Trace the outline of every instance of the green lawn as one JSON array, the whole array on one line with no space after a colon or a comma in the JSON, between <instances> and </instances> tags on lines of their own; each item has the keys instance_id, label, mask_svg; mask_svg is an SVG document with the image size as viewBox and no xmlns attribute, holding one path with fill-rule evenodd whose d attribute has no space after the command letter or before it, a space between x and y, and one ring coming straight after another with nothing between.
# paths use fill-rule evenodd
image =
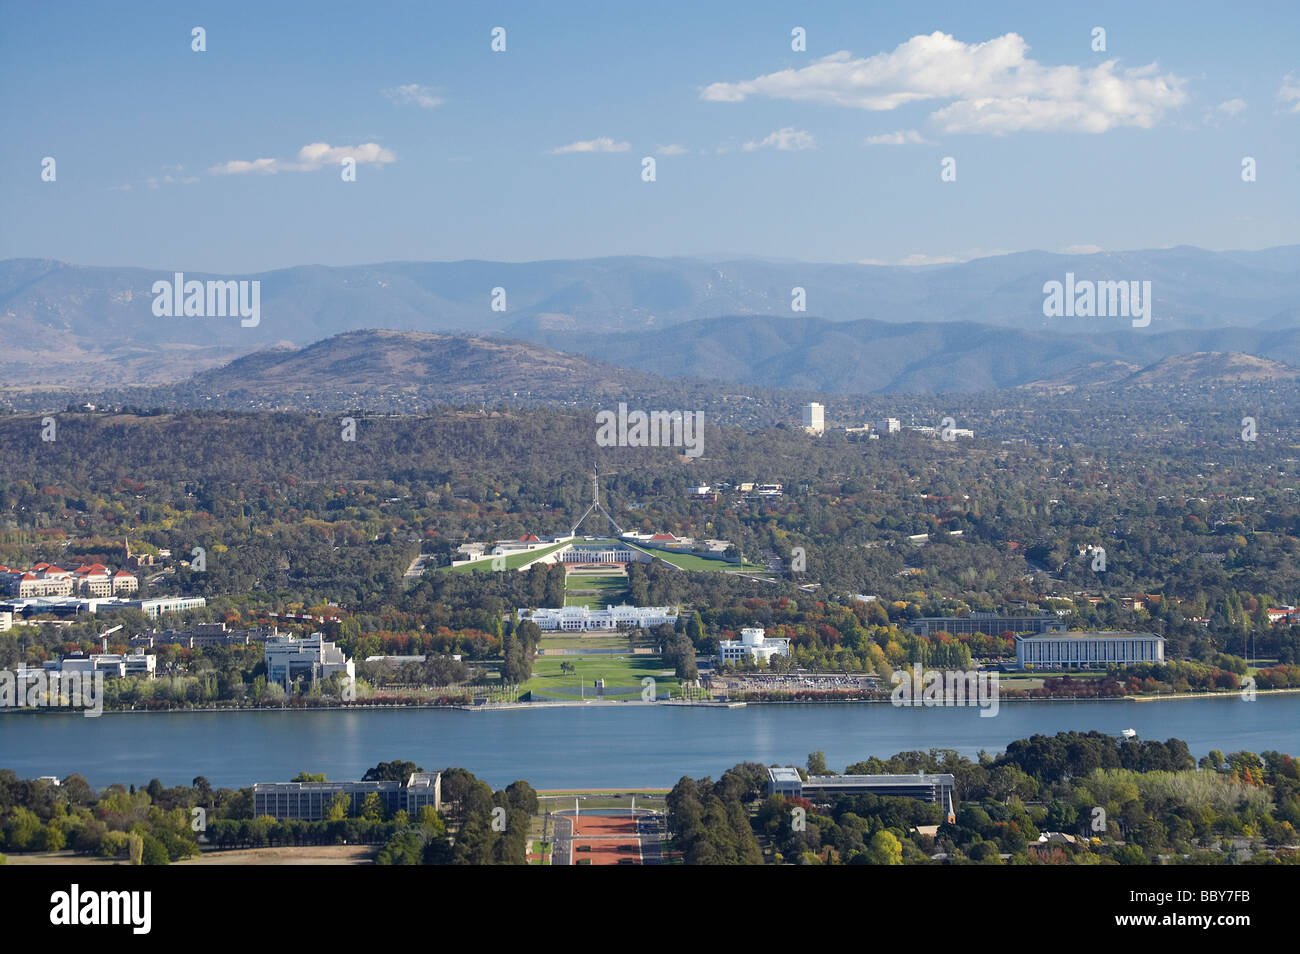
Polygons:
<instances>
[{"instance_id":1,"label":"green lawn","mask_svg":"<svg viewBox=\"0 0 1300 954\"><path fill-rule=\"evenodd\" d=\"M579 811L593 811L605 809L629 809L631 805L630 794L620 794L616 797L604 797L600 794L565 793L561 795L540 795L539 800L543 809L548 806L554 811L573 811L575 797L580 797ZM662 794L653 795L639 794L635 797L638 815L645 811L666 811L666 801Z\"/></svg>"},{"instance_id":2,"label":"green lawn","mask_svg":"<svg viewBox=\"0 0 1300 954\"><path fill-rule=\"evenodd\" d=\"M617 650L628 652L628 639L622 635L596 635L582 636L566 633L555 637L545 633L540 642L540 648L549 649ZM638 640L638 645L651 645L649 640Z\"/></svg>"},{"instance_id":3,"label":"green lawn","mask_svg":"<svg viewBox=\"0 0 1300 954\"><path fill-rule=\"evenodd\" d=\"M1000 673L998 677L999 687L1010 690L1030 690L1042 688L1046 678L1058 674L1050 672L1040 673ZM1069 674L1072 679L1080 680L1105 678L1107 673L1095 671L1083 671Z\"/></svg>"},{"instance_id":4,"label":"green lawn","mask_svg":"<svg viewBox=\"0 0 1300 954\"><path fill-rule=\"evenodd\" d=\"M656 680L655 692L678 691L678 681L671 671L664 668L662 660L656 656L629 656L539 656L534 664L532 677L521 687L522 691L533 691L533 698L564 699L595 698L593 679L604 678L607 690L607 699L611 697L608 690L620 688L624 691L613 694L613 698L635 700L640 698L643 678L650 677ZM576 673L561 672L561 665L566 662L575 665ZM585 689L583 695L578 691L579 677Z\"/></svg>"},{"instance_id":5,"label":"green lawn","mask_svg":"<svg viewBox=\"0 0 1300 954\"><path fill-rule=\"evenodd\" d=\"M567 606L585 606L591 609L602 609L608 605L619 605L625 603L629 596L626 574L618 573L596 574L577 574L570 572L566 577L566 598L565 602ZM573 592L574 591L596 591L592 593Z\"/></svg>"},{"instance_id":6,"label":"green lawn","mask_svg":"<svg viewBox=\"0 0 1300 954\"><path fill-rule=\"evenodd\" d=\"M504 562L506 570L517 570L522 566L550 553L567 544L562 542L530 551L514 554L506 557ZM462 573L469 572L493 572L493 560L489 558L455 567L444 567L440 570Z\"/></svg>"},{"instance_id":7,"label":"green lawn","mask_svg":"<svg viewBox=\"0 0 1300 954\"><path fill-rule=\"evenodd\" d=\"M766 567L749 563L739 564L720 559L702 557L694 553L649 549L624 541L629 546L685 570L718 572L727 570L752 571L766 571Z\"/></svg>"}]
</instances>

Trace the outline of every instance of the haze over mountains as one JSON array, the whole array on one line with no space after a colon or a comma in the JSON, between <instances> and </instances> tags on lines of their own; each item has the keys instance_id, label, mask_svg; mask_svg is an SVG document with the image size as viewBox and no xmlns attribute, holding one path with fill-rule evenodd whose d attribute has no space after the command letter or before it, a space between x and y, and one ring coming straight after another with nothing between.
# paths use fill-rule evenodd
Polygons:
<instances>
[{"instance_id":1,"label":"haze over mountains","mask_svg":"<svg viewBox=\"0 0 1300 954\"><path fill-rule=\"evenodd\" d=\"M796 373L794 389L780 388L757 378L737 383L734 378L659 376L553 350L533 343L501 338L384 330L348 332L300 349L270 348L172 385L112 392L104 399L138 405L232 409L340 411L358 409L386 412L420 411L433 404L539 404L588 408L626 401L637 406L735 408L757 400L760 405L794 407L802 401L793 394L836 393L799 385ZM1300 380L1300 368L1239 353L1208 352L1166 357L1146 367L1115 360L1025 385L1035 390L1058 391L1091 386L1108 389L1256 385L1292 385ZM943 387L921 388L927 381L919 374L898 376L914 386L904 393L916 395L960 392L960 381L943 379ZM859 387L838 392L846 396L891 393L883 389L865 390L873 381L862 375L838 379ZM820 356L804 348L796 360L808 361Z\"/></svg>"},{"instance_id":2,"label":"haze over mountains","mask_svg":"<svg viewBox=\"0 0 1300 954\"><path fill-rule=\"evenodd\" d=\"M916 267L624 257L581 261L402 263L341 267L305 266L256 275L220 276L185 271L185 279L261 280L261 323L248 329L232 318L159 318L152 315L152 283L173 278L170 270L86 267L30 258L0 262L0 384L10 386L155 384L178 380L270 346L302 347L344 332L366 329L493 335L528 340L603 363L669 377L683 375L764 386L848 393L980 390L1052 380L1116 380L1169 356L1201 352L1237 352L1300 366L1300 245L1250 252L1211 252L1193 248L1077 255L1025 252L957 264ZM1044 318L1042 285L1071 273L1081 279L1152 282L1155 316L1149 328L1132 328L1126 318ZM422 351L450 349L434 363L445 371L472 351L475 358L461 369L510 388L511 371L488 372L490 352L462 337L421 340ZM332 371L359 385L365 362L356 355ZM539 351L527 357L552 369L580 365ZM791 290L806 289L807 314L791 312ZM506 311L491 310L492 289L505 288Z\"/></svg>"}]
</instances>

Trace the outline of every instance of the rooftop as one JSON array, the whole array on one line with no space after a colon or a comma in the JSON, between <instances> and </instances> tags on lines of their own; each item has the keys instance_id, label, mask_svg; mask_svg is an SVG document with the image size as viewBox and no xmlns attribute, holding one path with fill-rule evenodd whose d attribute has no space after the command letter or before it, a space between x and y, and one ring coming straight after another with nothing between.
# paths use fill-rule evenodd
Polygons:
<instances>
[{"instance_id":1,"label":"rooftop","mask_svg":"<svg viewBox=\"0 0 1300 954\"><path fill-rule=\"evenodd\" d=\"M1116 638L1135 639L1158 639L1163 641L1164 637L1151 633L1128 631L1060 631L1018 636L1017 639L1030 640L1044 640L1068 638L1073 639L1112 639Z\"/></svg>"}]
</instances>

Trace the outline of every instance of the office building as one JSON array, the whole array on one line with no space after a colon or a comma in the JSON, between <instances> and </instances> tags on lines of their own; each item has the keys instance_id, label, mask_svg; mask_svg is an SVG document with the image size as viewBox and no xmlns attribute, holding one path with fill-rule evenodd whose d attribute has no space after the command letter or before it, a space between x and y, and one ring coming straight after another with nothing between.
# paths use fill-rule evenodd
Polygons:
<instances>
[{"instance_id":1,"label":"office building","mask_svg":"<svg viewBox=\"0 0 1300 954\"><path fill-rule=\"evenodd\" d=\"M823 434L825 429L824 420L824 405L814 402L804 406L802 410L803 426L808 433L815 435Z\"/></svg>"},{"instance_id":2,"label":"office building","mask_svg":"<svg viewBox=\"0 0 1300 954\"><path fill-rule=\"evenodd\" d=\"M206 605L206 599L202 597L159 597L138 600L120 601L112 608L131 608L138 609L150 618L155 618L162 613L182 612L187 610L201 608Z\"/></svg>"},{"instance_id":3,"label":"office building","mask_svg":"<svg viewBox=\"0 0 1300 954\"><path fill-rule=\"evenodd\" d=\"M804 798L817 803L825 803L837 795L866 795L907 797L944 806L949 822L955 821L953 801L955 782L953 774L828 775L803 777L793 767L769 767L769 794L780 794L787 798Z\"/></svg>"},{"instance_id":4,"label":"office building","mask_svg":"<svg viewBox=\"0 0 1300 954\"><path fill-rule=\"evenodd\" d=\"M1042 614L1015 616L1006 616L984 612L975 612L966 617L928 617L916 619L907 624L913 634L926 636L941 632L951 635L961 635L979 633L987 635L999 635L1003 633L1027 633L1064 632L1067 625L1055 614Z\"/></svg>"},{"instance_id":5,"label":"office building","mask_svg":"<svg viewBox=\"0 0 1300 954\"><path fill-rule=\"evenodd\" d=\"M156 655L138 652L125 655L105 653L93 654L76 653L67 655L58 660L48 660L41 665L45 672L58 674L103 672L107 676L119 677L132 676L154 677L156 672Z\"/></svg>"},{"instance_id":6,"label":"office building","mask_svg":"<svg viewBox=\"0 0 1300 954\"><path fill-rule=\"evenodd\" d=\"M336 795L342 792L349 800L348 815L358 816L368 795L377 793L387 817L402 809L414 819L426 804L439 811L441 804L441 772L418 772L411 774L405 783L396 781L368 781L307 783L291 782L256 783L253 787L255 817L269 816L279 820L293 819L308 821L323 821Z\"/></svg>"},{"instance_id":7,"label":"office building","mask_svg":"<svg viewBox=\"0 0 1300 954\"><path fill-rule=\"evenodd\" d=\"M1138 663L1164 663L1164 637L1147 633L1105 631L1088 632L1048 633L1016 637L1017 667L1021 669L1078 669L1101 668L1111 665L1128 665Z\"/></svg>"},{"instance_id":8,"label":"office building","mask_svg":"<svg viewBox=\"0 0 1300 954\"><path fill-rule=\"evenodd\" d=\"M289 688L295 680L303 676L310 682L329 678L336 673L341 673L350 679L355 676L354 663L332 642L326 640L318 633L301 639L286 635L267 637L264 649L264 659L267 670L267 680Z\"/></svg>"}]
</instances>

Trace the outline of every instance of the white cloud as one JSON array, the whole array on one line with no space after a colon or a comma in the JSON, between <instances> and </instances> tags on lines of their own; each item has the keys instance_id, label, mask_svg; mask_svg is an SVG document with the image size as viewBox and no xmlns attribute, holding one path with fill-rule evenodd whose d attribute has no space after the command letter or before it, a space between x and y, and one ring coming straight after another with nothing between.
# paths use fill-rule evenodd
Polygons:
<instances>
[{"instance_id":1,"label":"white cloud","mask_svg":"<svg viewBox=\"0 0 1300 954\"><path fill-rule=\"evenodd\" d=\"M1222 119L1234 117L1245 111L1247 104L1245 100L1240 98L1234 98L1225 101L1212 108L1206 110L1202 121L1209 125L1217 125Z\"/></svg>"},{"instance_id":2,"label":"white cloud","mask_svg":"<svg viewBox=\"0 0 1300 954\"><path fill-rule=\"evenodd\" d=\"M788 69L743 82L710 84L700 93L704 100L735 103L753 95L887 112L910 102L949 100L929 117L943 132L999 134L1024 130L1053 130L1098 133L1124 126L1148 128L1185 102L1184 79L1172 74L1158 75L1154 64L1120 71L1114 59L1090 68L1043 65L1025 55L1030 47L1014 32L980 43L966 44L938 31L910 38L892 51L854 60L848 51L839 51L800 69Z\"/></svg>"},{"instance_id":3,"label":"white cloud","mask_svg":"<svg viewBox=\"0 0 1300 954\"><path fill-rule=\"evenodd\" d=\"M287 161L274 158L261 158L253 160L233 160L210 168L210 173L226 175L251 174L274 174L284 171L313 171L328 165L338 165L345 159L353 159L358 164L388 164L396 161L396 155L375 143L371 142L355 146L332 147L327 143L313 143L300 148L295 161Z\"/></svg>"},{"instance_id":4,"label":"white cloud","mask_svg":"<svg viewBox=\"0 0 1300 954\"><path fill-rule=\"evenodd\" d=\"M951 256L932 256L921 253L915 253L900 260L898 264L904 266L915 266L956 263L962 260Z\"/></svg>"},{"instance_id":5,"label":"white cloud","mask_svg":"<svg viewBox=\"0 0 1300 954\"><path fill-rule=\"evenodd\" d=\"M686 154L688 150L685 146L675 144L656 146L655 153L661 155L673 156Z\"/></svg>"},{"instance_id":6,"label":"white cloud","mask_svg":"<svg viewBox=\"0 0 1300 954\"><path fill-rule=\"evenodd\" d=\"M250 161L244 160L233 160L210 168L209 171L214 174L244 174L248 173L275 174L279 169L278 160L271 158L263 158Z\"/></svg>"},{"instance_id":7,"label":"white cloud","mask_svg":"<svg viewBox=\"0 0 1300 954\"><path fill-rule=\"evenodd\" d=\"M435 108L443 104L444 99L436 94L433 88L417 84L407 84L381 90L382 94L399 104L412 105L428 109Z\"/></svg>"},{"instance_id":8,"label":"white cloud","mask_svg":"<svg viewBox=\"0 0 1300 954\"><path fill-rule=\"evenodd\" d=\"M577 141L551 150L551 154L594 153L603 153L624 152L630 149L630 143L623 141L616 141L608 137L600 137L595 139L583 141Z\"/></svg>"},{"instance_id":9,"label":"white cloud","mask_svg":"<svg viewBox=\"0 0 1300 954\"><path fill-rule=\"evenodd\" d=\"M913 253L894 262L873 258L858 259L855 264L882 266L920 266L963 263L976 259L994 257L1009 254L1009 250L973 248L963 251L940 255L932 255L925 253Z\"/></svg>"},{"instance_id":10,"label":"white cloud","mask_svg":"<svg viewBox=\"0 0 1300 954\"><path fill-rule=\"evenodd\" d=\"M1277 94L1278 101L1284 104L1290 103L1288 111L1292 113L1300 113L1300 86L1295 79L1293 73L1287 73Z\"/></svg>"},{"instance_id":11,"label":"white cloud","mask_svg":"<svg viewBox=\"0 0 1300 954\"><path fill-rule=\"evenodd\" d=\"M1066 247L1062 249L1062 254L1075 255L1087 255L1099 253L1105 251L1103 247L1093 244L1074 244Z\"/></svg>"},{"instance_id":12,"label":"white cloud","mask_svg":"<svg viewBox=\"0 0 1300 954\"><path fill-rule=\"evenodd\" d=\"M809 132L790 127L784 127L773 132L759 142L746 142L741 149L745 151L753 151L763 148L774 148L781 151L801 151L815 148L814 137Z\"/></svg>"},{"instance_id":13,"label":"white cloud","mask_svg":"<svg viewBox=\"0 0 1300 954\"><path fill-rule=\"evenodd\" d=\"M301 148L298 155L299 166L305 170L317 169L324 165L337 165L345 159L353 159L359 164L388 164L396 161L395 155L375 143L371 142L352 147L344 146L332 147L327 143L313 143Z\"/></svg>"},{"instance_id":14,"label":"white cloud","mask_svg":"<svg viewBox=\"0 0 1300 954\"><path fill-rule=\"evenodd\" d=\"M868 137L865 141L867 145L888 145L895 146L915 144L933 145L930 141L925 139L920 133L914 130L902 130Z\"/></svg>"}]
</instances>

